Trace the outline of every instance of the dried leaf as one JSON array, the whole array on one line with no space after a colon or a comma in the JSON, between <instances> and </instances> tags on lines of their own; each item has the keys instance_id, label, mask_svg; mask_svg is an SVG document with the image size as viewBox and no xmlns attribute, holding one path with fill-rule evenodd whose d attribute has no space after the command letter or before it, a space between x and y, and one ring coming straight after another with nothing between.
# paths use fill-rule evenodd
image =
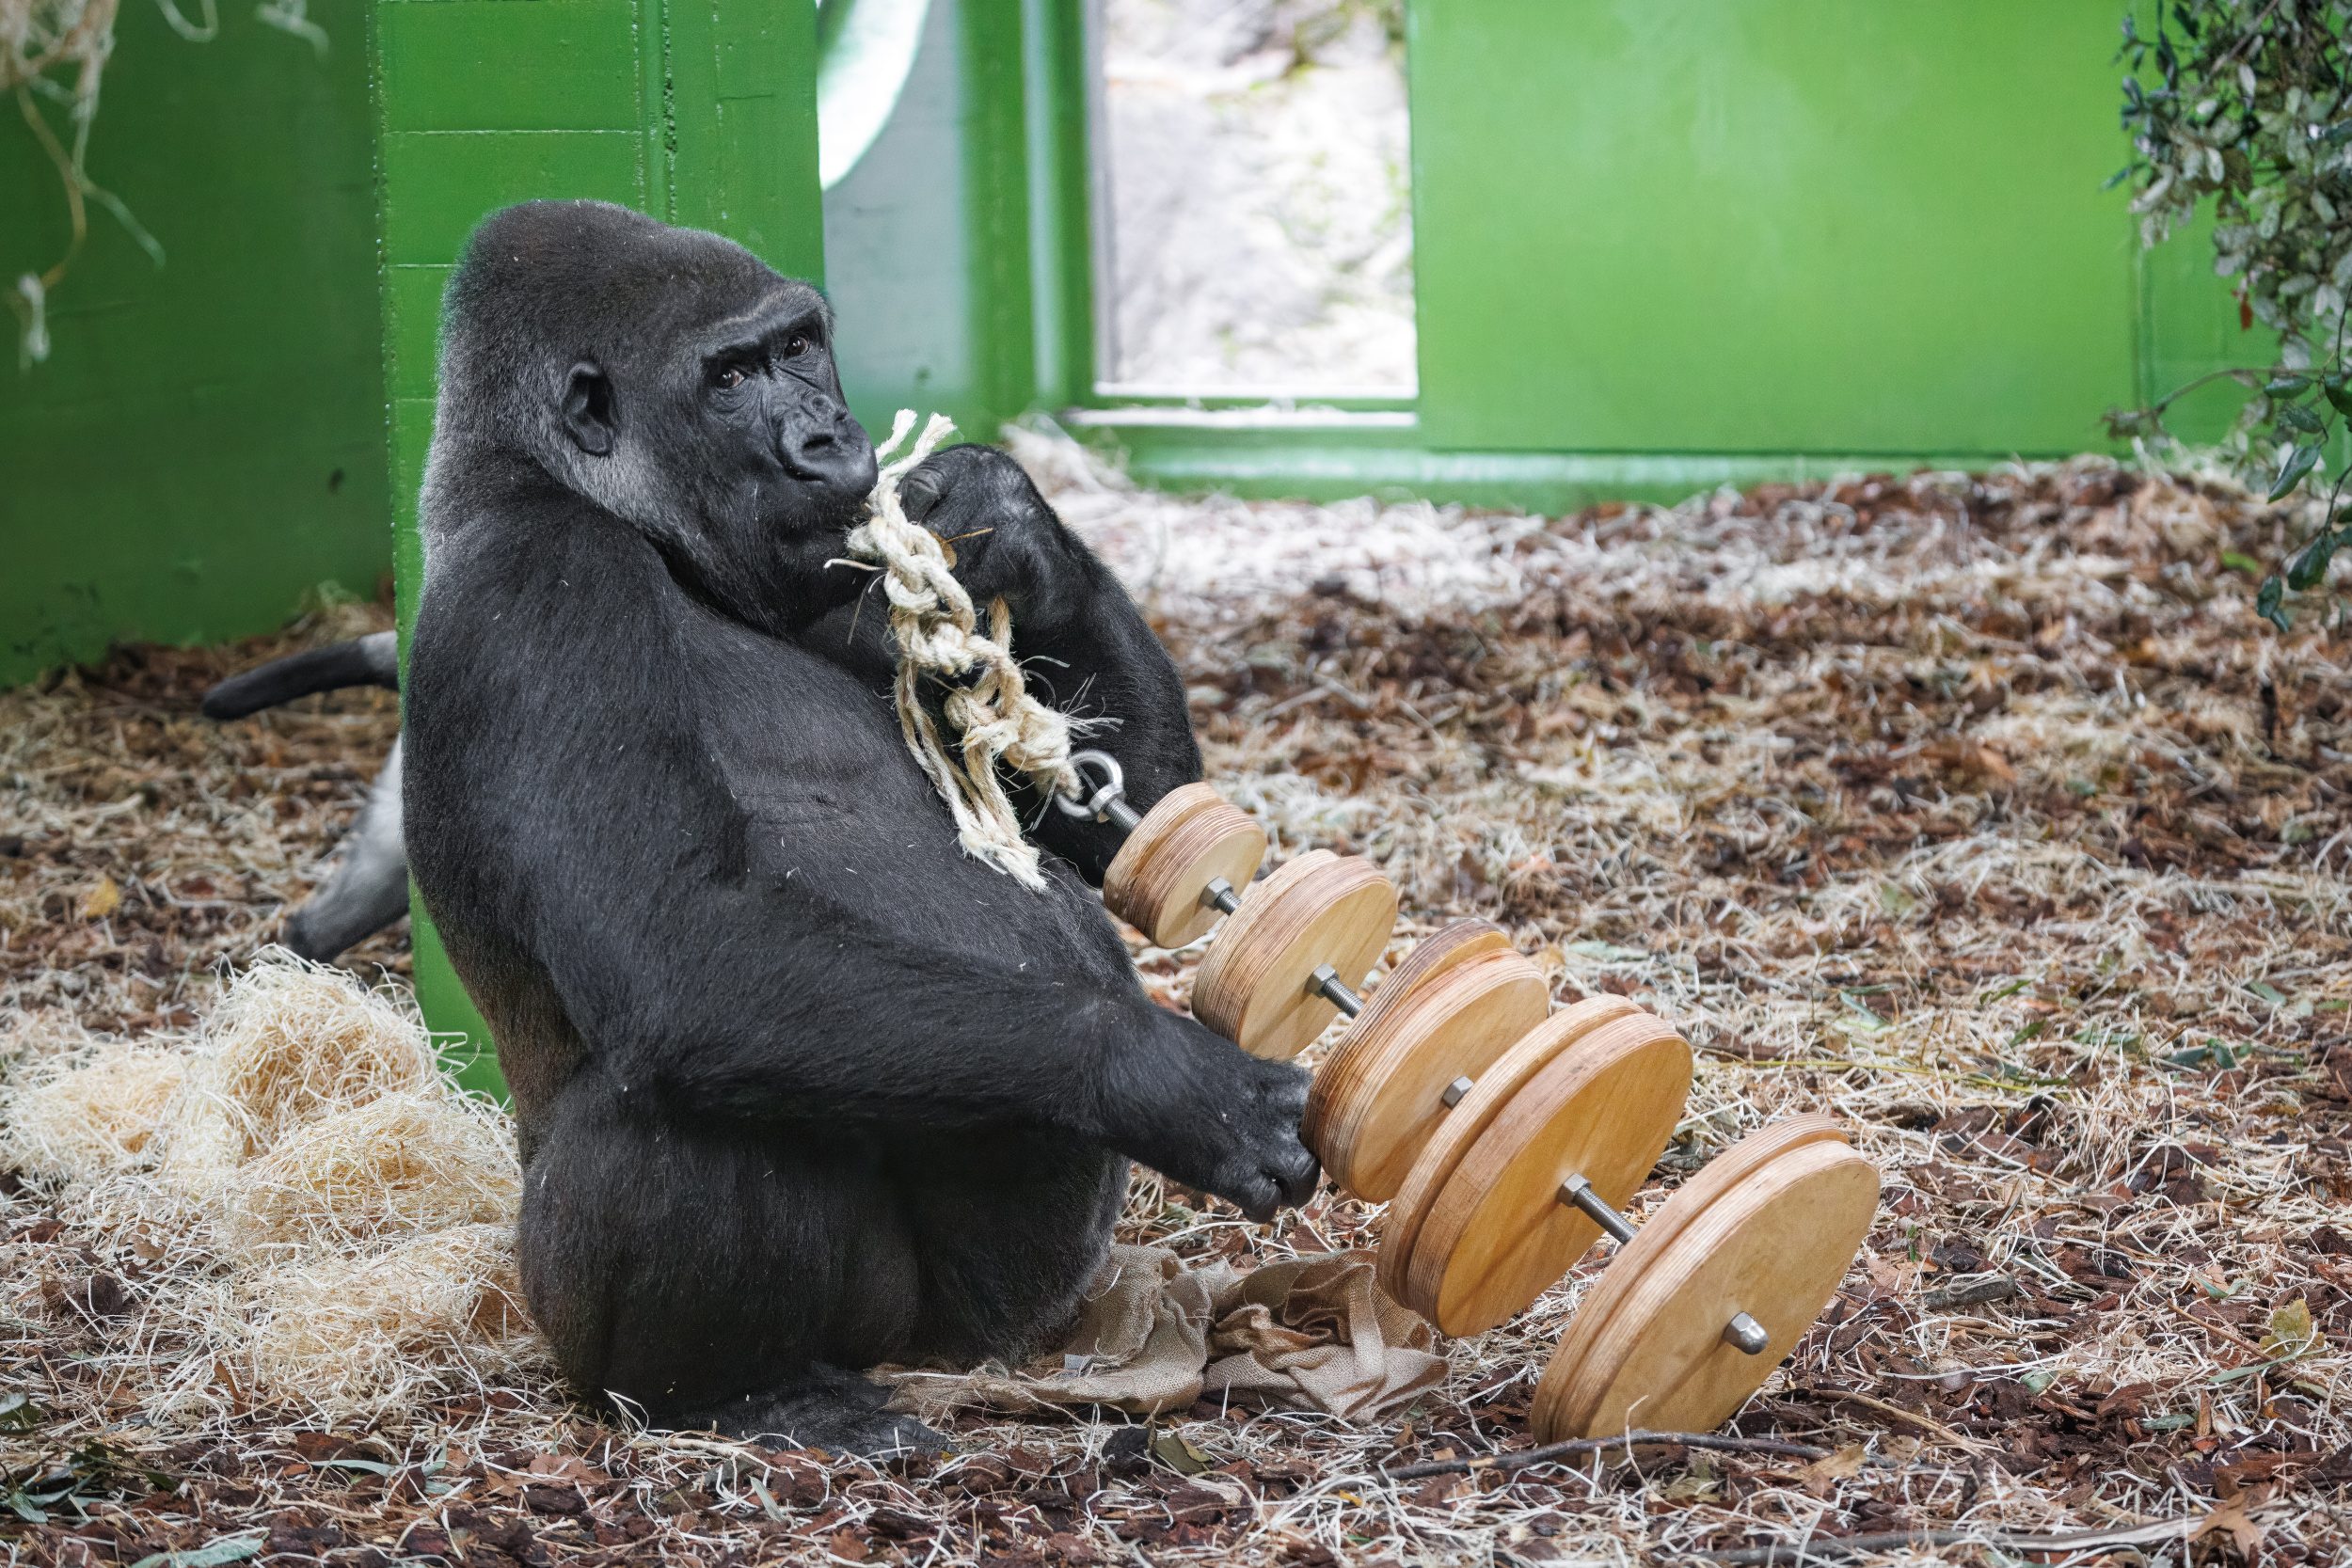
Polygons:
<instances>
[{"instance_id":1,"label":"dried leaf","mask_svg":"<svg viewBox=\"0 0 2352 1568\"><path fill-rule=\"evenodd\" d=\"M2264 1528L2247 1513L2249 1502L2255 1500L2252 1494L2242 1494L2217 1505L2191 1531L2191 1541L2200 1542L2217 1536L2226 1537L2228 1544L2240 1558L2251 1561L2256 1555L2264 1539Z\"/></svg>"},{"instance_id":2,"label":"dried leaf","mask_svg":"<svg viewBox=\"0 0 2352 1568\"><path fill-rule=\"evenodd\" d=\"M2277 1307L2270 1315L2265 1336L2259 1347L2263 1354L2274 1358L2306 1354L2317 1348L2321 1338L2307 1300L2299 1295Z\"/></svg>"},{"instance_id":3,"label":"dried leaf","mask_svg":"<svg viewBox=\"0 0 2352 1568\"><path fill-rule=\"evenodd\" d=\"M110 917L120 908L123 897L119 885L109 876L102 875L100 881L85 895L80 910L81 917L87 921L99 921Z\"/></svg>"},{"instance_id":4,"label":"dried leaf","mask_svg":"<svg viewBox=\"0 0 2352 1568\"><path fill-rule=\"evenodd\" d=\"M1867 1464L1867 1450L1864 1443L1846 1445L1825 1458L1807 1464L1803 1474L1803 1483L1808 1492L1817 1497L1829 1496L1836 1481L1851 1478L1860 1473Z\"/></svg>"}]
</instances>

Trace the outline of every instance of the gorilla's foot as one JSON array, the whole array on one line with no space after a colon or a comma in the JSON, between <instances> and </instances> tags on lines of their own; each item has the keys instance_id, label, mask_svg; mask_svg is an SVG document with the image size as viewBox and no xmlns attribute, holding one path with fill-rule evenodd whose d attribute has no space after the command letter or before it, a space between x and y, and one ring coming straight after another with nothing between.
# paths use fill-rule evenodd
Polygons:
<instances>
[{"instance_id":1,"label":"gorilla's foot","mask_svg":"<svg viewBox=\"0 0 2352 1568\"><path fill-rule=\"evenodd\" d=\"M713 1428L723 1436L771 1446L821 1449L836 1454L881 1456L895 1453L937 1454L947 1450L948 1439L915 1418L884 1410L891 1390L865 1378L832 1368L816 1367L799 1380L779 1388L746 1395L682 1416L674 1424L679 1428Z\"/></svg>"}]
</instances>

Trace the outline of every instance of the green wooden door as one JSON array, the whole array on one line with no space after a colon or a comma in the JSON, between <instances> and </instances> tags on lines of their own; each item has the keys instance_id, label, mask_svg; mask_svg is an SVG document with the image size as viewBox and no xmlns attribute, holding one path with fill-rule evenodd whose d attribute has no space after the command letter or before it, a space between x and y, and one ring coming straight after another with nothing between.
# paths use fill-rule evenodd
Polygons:
<instances>
[{"instance_id":1,"label":"green wooden door","mask_svg":"<svg viewBox=\"0 0 2352 1568\"><path fill-rule=\"evenodd\" d=\"M2129 154L2117 132L2116 0L1464 0L1410 7L1422 429L1436 447L1606 452L2060 453L2102 445L2098 416L2135 393L2135 239L2122 195L2099 188Z\"/></svg>"},{"instance_id":2,"label":"green wooden door","mask_svg":"<svg viewBox=\"0 0 2352 1568\"><path fill-rule=\"evenodd\" d=\"M413 615L421 565L416 525L417 498L433 423L439 298L465 239L485 214L512 202L541 198L595 198L629 205L664 220L725 233L790 276L820 278L823 250L817 168L814 6L803 0L380 0L371 9L378 99L382 244L397 574L404 633ZM450 1047L469 1084L499 1086L485 1026L468 1002L420 905L413 911L416 989L429 1024L458 1037Z\"/></svg>"}]
</instances>

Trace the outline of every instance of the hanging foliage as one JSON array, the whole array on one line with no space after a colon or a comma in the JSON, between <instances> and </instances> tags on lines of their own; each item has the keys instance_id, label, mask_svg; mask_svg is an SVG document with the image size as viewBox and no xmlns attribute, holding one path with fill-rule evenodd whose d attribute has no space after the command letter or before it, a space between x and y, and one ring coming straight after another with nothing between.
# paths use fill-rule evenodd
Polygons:
<instances>
[{"instance_id":1,"label":"hanging foliage","mask_svg":"<svg viewBox=\"0 0 2352 1568\"><path fill-rule=\"evenodd\" d=\"M48 356L47 305L50 295L66 276L87 238L88 207L95 204L111 214L159 266L165 250L117 197L90 180L87 153L105 65L112 53L119 0L0 0L0 92L12 97L27 131L57 171L70 223L69 238L61 253L42 271L23 273L7 286L8 301L19 319L21 363L43 361ZM307 0L263 0L255 13L264 23L307 40L323 55L327 35L307 17ZM197 0L198 15L193 20L171 0L155 0L171 29L191 41L211 41L218 33L217 0Z\"/></svg>"},{"instance_id":2,"label":"hanging foliage","mask_svg":"<svg viewBox=\"0 0 2352 1568\"><path fill-rule=\"evenodd\" d=\"M2162 241L2207 201L2212 202L2217 273L2235 279L2243 325L2262 325L2277 335L2274 361L2225 370L2176 389L2153 406L2110 416L2118 436L2166 439L2165 412L2182 394L2216 378L2234 379L2251 391L2226 443L2251 483L2275 501L2302 493L2321 498L2316 527L2262 584L2258 606L2282 631L2289 626L2288 596L2324 585L2334 554L2352 540L2344 508L2344 473L2328 481L2326 451L2352 414L2346 351L2346 298L2352 280L2352 0L2158 0L2153 35L2125 16L2122 119L2138 156L2116 179L2132 182L2147 245Z\"/></svg>"}]
</instances>

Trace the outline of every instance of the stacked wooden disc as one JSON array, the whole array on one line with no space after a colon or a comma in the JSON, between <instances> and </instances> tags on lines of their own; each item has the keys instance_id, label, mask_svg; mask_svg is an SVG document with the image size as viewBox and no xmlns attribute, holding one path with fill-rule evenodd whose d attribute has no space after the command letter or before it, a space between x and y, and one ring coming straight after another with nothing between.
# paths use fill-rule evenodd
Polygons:
<instances>
[{"instance_id":1,"label":"stacked wooden disc","mask_svg":"<svg viewBox=\"0 0 2352 1568\"><path fill-rule=\"evenodd\" d=\"M1603 995L1551 1013L1546 980L1495 926L1467 920L1422 941L1372 994L1313 1079L1301 1134L1343 1191L1388 1204L1376 1268L1383 1288L1453 1335L1481 1332L1525 1309L1602 1234L1599 1224L1565 1197L1572 1178L1613 1209L1622 1209L1652 1170L1679 1120L1692 1078L1692 1050L1671 1026L1622 998ZM1547 1370L1534 1410L1545 1439L1647 1427L1704 1431L1730 1416L1815 1319L1853 1257L1876 1207L1876 1175L1825 1118L1798 1118L1746 1139L1685 1184L1626 1245L1582 1305ZM1324 967L1352 992L1376 961L1393 927L1398 899L1385 877L1362 860L1309 850L1252 886L1264 835L1202 784L1167 796L1132 832L1104 879L1105 903L1164 946L1197 941L1218 918L1211 892L1221 878L1239 902L1194 979L1194 1014L1255 1054L1286 1059L1318 1037L1339 1010L1317 982ZM1728 1342L1725 1326L1744 1311L1766 1331L1763 1354Z\"/></svg>"},{"instance_id":2,"label":"stacked wooden disc","mask_svg":"<svg viewBox=\"0 0 2352 1568\"><path fill-rule=\"evenodd\" d=\"M1237 889L1248 887L1267 845L1263 832L1248 816L1222 800L1208 784L1195 783L1171 791L1153 807L1129 835L1104 873L1103 891L1105 904L1162 947L1181 947L1205 934L1222 914L1203 899L1204 891L1220 879Z\"/></svg>"},{"instance_id":3,"label":"stacked wooden disc","mask_svg":"<svg viewBox=\"0 0 2352 1568\"><path fill-rule=\"evenodd\" d=\"M1817 1319L1851 1263L1875 1214L1880 1185L1874 1166L1850 1148L1839 1126L1826 1117L1802 1117L1760 1130L1711 1162L1673 1195L1622 1249L1581 1305L1539 1384L1532 1416L1540 1441L1651 1430L1708 1431L1735 1414ZM1749 1354L1726 1341L1725 1325L1743 1311L1769 1336L1761 1354Z\"/></svg>"},{"instance_id":4,"label":"stacked wooden disc","mask_svg":"<svg viewBox=\"0 0 2352 1568\"><path fill-rule=\"evenodd\" d=\"M1390 1211L1383 1232L1380 1269L1391 1293L1454 1335L1483 1332L1523 1309L1567 1271L1602 1233L1597 1223L1559 1197L1563 1182L1581 1175L1612 1208L1622 1208L1647 1177L1679 1122L1692 1076L1691 1048L1661 1020L1612 996L1563 1008L1513 1045L1437 1130Z\"/></svg>"},{"instance_id":5,"label":"stacked wooden disc","mask_svg":"<svg viewBox=\"0 0 2352 1568\"><path fill-rule=\"evenodd\" d=\"M1322 1034L1339 1011L1335 1003L1310 989L1313 973L1327 964L1345 986L1358 986L1384 949L1395 923L1396 890L1377 869L1363 860L1312 849L1288 862L1244 898L1194 976L1191 1004L1195 1017L1258 1056L1287 1060Z\"/></svg>"}]
</instances>

